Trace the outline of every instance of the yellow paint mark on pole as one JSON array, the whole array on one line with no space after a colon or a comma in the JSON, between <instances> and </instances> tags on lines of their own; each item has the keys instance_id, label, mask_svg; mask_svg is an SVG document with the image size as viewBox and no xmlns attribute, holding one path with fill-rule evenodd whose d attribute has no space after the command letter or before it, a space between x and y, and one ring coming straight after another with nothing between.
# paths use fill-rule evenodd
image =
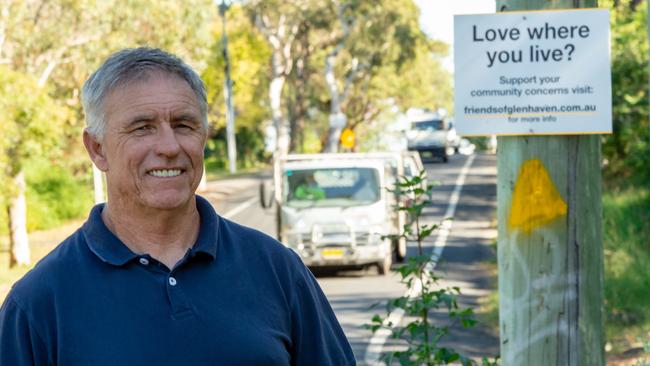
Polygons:
<instances>
[{"instance_id":1,"label":"yellow paint mark on pole","mask_svg":"<svg viewBox=\"0 0 650 366\"><path fill-rule=\"evenodd\" d=\"M539 159L532 159L524 162L520 170L514 189L509 220L509 226L511 230L520 229L527 233L541 226L548 224L557 217L566 215L567 211L567 205L560 195L547 170Z\"/></svg>"}]
</instances>

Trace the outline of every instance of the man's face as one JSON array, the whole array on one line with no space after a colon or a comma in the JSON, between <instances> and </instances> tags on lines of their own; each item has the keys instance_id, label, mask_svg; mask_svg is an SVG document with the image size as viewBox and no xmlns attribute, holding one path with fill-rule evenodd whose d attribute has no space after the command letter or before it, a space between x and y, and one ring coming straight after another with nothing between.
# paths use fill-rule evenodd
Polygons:
<instances>
[{"instance_id":1,"label":"man's face","mask_svg":"<svg viewBox=\"0 0 650 366\"><path fill-rule=\"evenodd\" d=\"M109 198L147 208L172 209L186 205L193 197L203 172L203 150L206 137L206 132L201 123L201 114L197 97L186 81L177 76L154 72L143 79L130 82L111 91L104 100L103 109L105 113L106 128L103 140L98 143L101 156L93 159L99 168L106 172Z\"/></svg>"}]
</instances>

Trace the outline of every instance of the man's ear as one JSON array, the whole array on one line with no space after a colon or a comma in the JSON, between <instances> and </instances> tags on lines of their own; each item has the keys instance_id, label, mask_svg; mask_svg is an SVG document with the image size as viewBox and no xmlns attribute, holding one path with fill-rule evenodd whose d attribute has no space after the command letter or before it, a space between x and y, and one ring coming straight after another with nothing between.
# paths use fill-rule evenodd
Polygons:
<instances>
[{"instance_id":1,"label":"man's ear","mask_svg":"<svg viewBox=\"0 0 650 366\"><path fill-rule=\"evenodd\" d=\"M104 172L108 171L108 163L105 155L103 151L103 143L96 137L89 133L87 129L84 129L83 134L83 139L84 145L91 159L98 169Z\"/></svg>"}]
</instances>

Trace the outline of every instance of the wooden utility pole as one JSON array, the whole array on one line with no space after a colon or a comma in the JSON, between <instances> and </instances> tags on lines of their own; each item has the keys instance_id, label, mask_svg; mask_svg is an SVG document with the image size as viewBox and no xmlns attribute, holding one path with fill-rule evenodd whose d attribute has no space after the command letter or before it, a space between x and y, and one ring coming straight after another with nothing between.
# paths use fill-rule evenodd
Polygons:
<instances>
[{"instance_id":1,"label":"wooden utility pole","mask_svg":"<svg viewBox=\"0 0 650 366\"><path fill-rule=\"evenodd\" d=\"M604 365L603 302L603 267L601 185L601 154L600 135L582 135L578 136L542 136L498 137L498 208L499 230L498 250L501 354L504 365L584 365L595 366ZM497 11L514 11L597 7L596 1L563 0L496 1Z\"/></svg>"}]
</instances>

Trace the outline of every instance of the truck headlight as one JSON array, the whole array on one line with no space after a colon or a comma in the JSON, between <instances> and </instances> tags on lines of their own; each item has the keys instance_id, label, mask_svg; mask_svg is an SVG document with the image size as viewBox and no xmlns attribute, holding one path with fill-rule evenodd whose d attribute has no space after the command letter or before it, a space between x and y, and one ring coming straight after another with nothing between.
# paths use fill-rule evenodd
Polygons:
<instances>
[{"instance_id":1,"label":"truck headlight","mask_svg":"<svg viewBox=\"0 0 650 366\"><path fill-rule=\"evenodd\" d=\"M355 233L356 245L370 245L381 241L381 236L384 235L384 229L380 226L372 226L363 231L359 231Z\"/></svg>"},{"instance_id":2,"label":"truck headlight","mask_svg":"<svg viewBox=\"0 0 650 366\"><path fill-rule=\"evenodd\" d=\"M298 246L302 244L301 237L299 233L290 233L286 235L287 240L287 244L292 248L298 248Z\"/></svg>"}]
</instances>

